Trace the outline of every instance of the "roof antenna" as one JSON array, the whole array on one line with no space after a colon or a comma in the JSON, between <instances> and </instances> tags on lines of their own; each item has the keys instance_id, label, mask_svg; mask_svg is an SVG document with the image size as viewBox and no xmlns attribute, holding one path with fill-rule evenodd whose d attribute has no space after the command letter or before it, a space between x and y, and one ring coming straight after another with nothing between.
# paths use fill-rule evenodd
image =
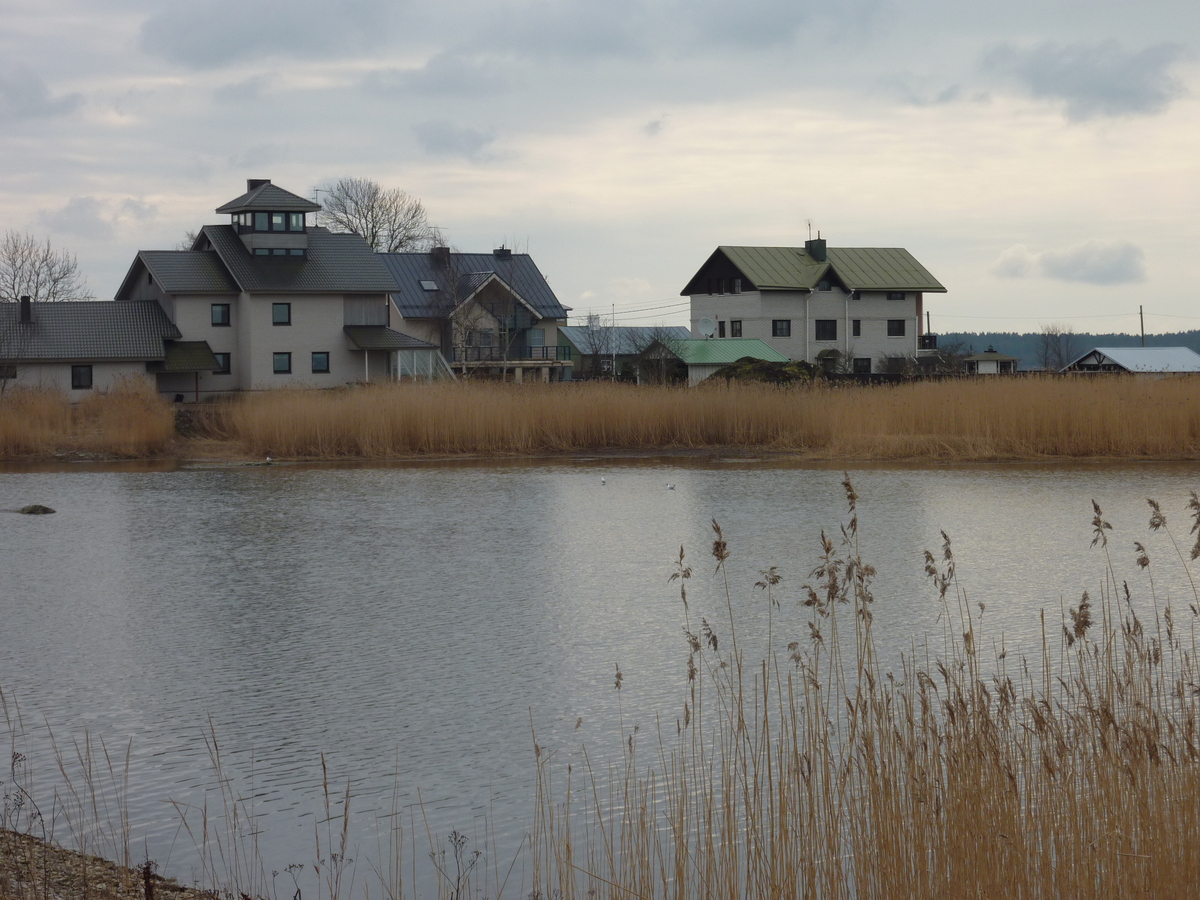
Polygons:
<instances>
[{"instance_id":1,"label":"roof antenna","mask_svg":"<svg viewBox=\"0 0 1200 900\"><path fill-rule=\"evenodd\" d=\"M808 237L810 241L812 238L812 219L806 219L806 223L808 231Z\"/></svg>"}]
</instances>

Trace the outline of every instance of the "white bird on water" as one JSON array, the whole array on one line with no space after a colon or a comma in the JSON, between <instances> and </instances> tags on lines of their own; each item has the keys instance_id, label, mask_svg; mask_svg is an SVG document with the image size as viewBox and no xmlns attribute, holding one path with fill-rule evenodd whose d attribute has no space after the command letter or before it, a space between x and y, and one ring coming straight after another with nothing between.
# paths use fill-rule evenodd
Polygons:
<instances>
[{"instance_id":1,"label":"white bird on water","mask_svg":"<svg viewBox=\"0 0 1200 900\"><path fill-rule=\"evenodd\" d=\"M606 478L602 476L600 480L602 485L606 485Z\"/></svg>"},{"instance_id":2,"label":"white bird on water","mask_svg":"<svg viewBox=\"0 0 1200 900\"><path fill-rule=\"evenodd\" d=\"M676 488L675 484L669 483L667 483L666 486L668 490L674 491Z\"/></svg>"}]
</instances>

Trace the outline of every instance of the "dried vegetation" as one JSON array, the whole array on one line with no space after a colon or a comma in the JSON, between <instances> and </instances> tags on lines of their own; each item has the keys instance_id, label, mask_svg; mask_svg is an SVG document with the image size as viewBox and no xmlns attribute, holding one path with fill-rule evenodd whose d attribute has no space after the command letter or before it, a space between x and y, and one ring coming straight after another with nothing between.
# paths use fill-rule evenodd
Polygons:
<instances>
[{"instance_id":1,"label":"dried vegetation","mask_svg":"<svg viewBox=\"0 0 1200 900\"><path fill-rule=\"evenodd\" d=\"M96 392L73 406L67 396L57 390L16 387L8 390L0 398L0 458L88 455L95 456L141 457L159 454L169 446L174 438L174 418L170 405L142 383L131 381L104 392Z\"/></svg>"}]
</instances>

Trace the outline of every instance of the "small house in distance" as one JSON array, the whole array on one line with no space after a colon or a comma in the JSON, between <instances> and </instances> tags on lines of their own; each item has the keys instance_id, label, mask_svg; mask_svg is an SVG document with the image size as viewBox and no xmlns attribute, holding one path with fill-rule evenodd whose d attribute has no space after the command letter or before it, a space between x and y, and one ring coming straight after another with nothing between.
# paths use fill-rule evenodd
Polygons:
<instances>
[{"instance_id":1,"label":"small house in distance","mask_svg":"<svg viewBox=\"0 0 1200 900\"><path fill-rule=\"evenodd\" d=\"M1062 369L1063 372L1078 373L1126 373L1148 375L1192 374L1200 372L1200 355L1185 347L1108 347L1092 349Z\"/></svg>"},{"instance_id":2,"label":"small house in distance","mask_svg":"<svg viewBox=\"0 0 1200 900\"><path fill-rule=\"evenodd\" d=\"M1019 358L999 353L990 345L986 351L966 357L963 361L965 373L971 375L1014 374L1019 362Z\"/></svg>"},{"instance_id":3,"label":"small house in distance","mask_svg":"<svg viewBox=\"0 0 1200 900\"><path fill-rule=\"evenodd\" d=\"M579 326L559 326L558 331L559 346L569 348L569 357L574 360L573 375L575 379L619 377L641 379L640 365L647 350L657 341L668 342L690 339L690 330L685 326L615 326L601 324L590 316L588 324Z\"/></svg>"}]
</instances>

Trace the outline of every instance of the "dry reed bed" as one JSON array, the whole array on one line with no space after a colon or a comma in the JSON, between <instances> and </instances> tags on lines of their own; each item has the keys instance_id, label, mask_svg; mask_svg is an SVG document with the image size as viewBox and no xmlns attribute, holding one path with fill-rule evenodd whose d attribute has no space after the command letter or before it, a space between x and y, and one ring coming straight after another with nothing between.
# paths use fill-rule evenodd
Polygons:
<instances>
[{"instance_id":1,"label":"dry reed bed","mask_svg":"<svg viewBox=\"0 0 1200 900\"><path fill-rule=\"evenodd\" d=\"M51 389L14 388L7 390L0 399L0 457L7 459L58 454L80 453L127 457L142 457L163 452L174 439L174 418L170 405L142 383L127 382L110 391L94 393L73 406L65 393Z\"/></svg>"},{"instance_id":2,"label":"dry reed bed","mask_svg":"<svg viewBox=\"0 0 1200 900\"><path fill-rule=\"evenodd\" d=\"M1136 583L1152 596L1153 619L1141 621L1109 555L1107 527L1098 508L1093 526L1105 567L1097 601L1083 597L1044 638L1041 660L980 659L980 617L958 587L949 540L926 562L945 628L941 659L914 652L894 673L878 664L872 632L872 568L860 557L854 490L846 480L851 517L836 541L824 537L818 562L797 603L778 604L785 589L775 568L761 573L753 615L765 617L786 650L752 663L739 646L724 537L716 531L717 590L729 618L695 621L685 592L692 574L681 554L677 573L685 622L688 689L675 721L662 721L657 737L625 733L623 760L601 775L591 764L563 772L538 746L538 815L532 840L536 875L533 896L574 898L893 898L1104 898L1193 896L1200 877L1200 706L1195 653L1200 594L1173 605L1156 596L1144 573ZM1200 501L1193 493L1191 511L1200 529Z\"/></svg>"},{"instance_id":3,"label":"dry reed bed","mask_svg":"<svg viewBox=\"0 0 1200 900\"><path fill-rule=\"evenodd\" d=\"M331 392L288 390L251 395L206 409L202 425L210 436L237 443L246 454L304 458L383 458L425 454L522 454L569 451L728 448L761 449L830 458L1020 459L1054 457L1194 458L1200 455L1200 383L1190 379L1099 378L1095 379L1030 378L1026 379L979 379L886 386L817 386L786 389L753 385L715 385L694 389L597 384L561 385L512 385L477 383L367 387Z\"/></svg>"}]
</instances>

